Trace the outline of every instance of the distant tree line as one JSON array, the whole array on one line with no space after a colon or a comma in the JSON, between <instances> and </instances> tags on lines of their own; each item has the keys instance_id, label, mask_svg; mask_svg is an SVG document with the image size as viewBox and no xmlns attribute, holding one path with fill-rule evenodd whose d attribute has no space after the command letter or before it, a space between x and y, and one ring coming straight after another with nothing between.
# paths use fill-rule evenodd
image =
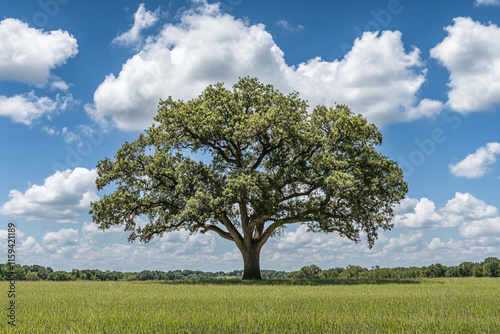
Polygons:
<instances>
[{"instance_id":1,"label":"distant tree line","mask_svg":"<svg viewBox=\"0 0 500 334\"><path fill-rule=\"evenodd\" d=\"M288 277L294 279L400 279L423 278L454 277L500 277L500 260L494 257L487 257L484 261L479 263L469 262L464 262L457 266L445 266L439 263L428 266L420 267L410 267L382 268L378 266L367 269L359 266L349 265L345 268L338 267L325 270L320 269L317 265L304 266L300 270L289 273Z\"/></svg>"},{"instance_id":2,"label":"distant tree line","mask_svg":"<svg viewBox=\"0 0 500 334\"><path fill-rule=\"evenodd\" d=\"M383 268L376 266L369 269L354 265L349 265L345 268L339 267L323 270L316 265L304 266L300 270L291 272L268 270L261 270L262 278L267 279L398 279L425 278L452 277L500 277L500 260L494 257L488 257L481 263L464 262L457 266L445 266L438 263L425 267L409 267ZM55 271L50 267L45 267L38 265L18 265L0 264L0 280L6 280L14 276L16 280L39 281L37 280L60 281L89 280L96 281L136 281L159 280L165 281L170 280L197 280L243 278L243 270L210 272L188 270L160 271L145 270L138 272L103 271L96 269L86 269L82 270L74 269L70 272L62 271Z\"/></svg>"},{"instance_id":3,"label":"distant tree line","mask_svg":"<svg viewBox=\"0 0 500 334\"><path fill-rule=\"evenodd\" d=\"M0 280L6 280L12 276L17 280L36 281L42 280L55 281L68 281L81 280L104 281L136 281L159 280L201 280L216 279L239 278L243 278L243 270L236 270L229 272L208 272L188 270L158 271L145 270L138 272L103 271L96 269L83 269L85 270L74 269L70 272L62 271L55 271L50 267L45 267L38 265L20 265L18 264L11 266L7 264L0 264ZM284 271L262 270L261 273L263 278L270 279L283 279L287 278L289 273Z\"/></svg>"}]
</instances>

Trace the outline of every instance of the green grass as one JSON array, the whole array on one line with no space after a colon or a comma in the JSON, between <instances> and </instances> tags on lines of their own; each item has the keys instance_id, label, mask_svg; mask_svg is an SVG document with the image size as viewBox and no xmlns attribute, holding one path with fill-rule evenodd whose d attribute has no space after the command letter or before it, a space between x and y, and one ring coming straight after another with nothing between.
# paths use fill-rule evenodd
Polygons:
<instances>
[{"instance_id":1,"label":"green grass","mask_svg":"<svg viewBox=\"0 0 500 334\"><path fill-rule=\"evenodd\" d=\"M17 282L17 326L14 331L7 325L6 312L7 298L3 298L0 331L9 333L286 333L500 333L500 279L490 278L463 278L459 279L435 279L397 282L379 281L338 281L300 282L282 281L244 282L231 280L193 283L149 282ZM7 296L7 282L1 282L0 286Z\"/></svg>"}]
</instances>

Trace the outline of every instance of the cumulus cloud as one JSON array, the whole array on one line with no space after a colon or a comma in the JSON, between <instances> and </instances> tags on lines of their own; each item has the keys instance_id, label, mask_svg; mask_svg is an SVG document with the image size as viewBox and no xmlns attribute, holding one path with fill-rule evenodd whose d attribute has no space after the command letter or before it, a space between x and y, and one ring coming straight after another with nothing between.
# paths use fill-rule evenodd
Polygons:
<instances>
[{"instance_id":1,"label":"cumulus cloud","mask_svg":"<svg viewBox=\"0 0 500 334\"><path fill-rule=\"evenodd\" d=\"M300 82L298 86L293 88L305 93L305 97L317 104L324 104L331 105L335 102L347 104L357 113L361 113L370 120L380 125L391 122L408 121L437 114L443 109L441 102L428 99L419 102L416 94L425 81L425 75L426 71L420 58L420 50L415 48L409 53L405 52L401 38L402 34L398 31L385 31L380 34L373 32L365 32L360 38L356 39L352 48L342 60L329 62L316 58L300 65L290 78L290 82Z\"/></svg>"},{"instance_id":2,"label":"cumulus cloud","mask_svg":"<svg viewBox=\"0 0 500 334\"><path fill-rule=\"evenodd\" d=\"M9 117L13 122L31 125L33 121L42 117L55 111L57 107L57 102L47 97L37 97L33 91L27 94L17 95L7 97L0 94L0 115Z\"/></svg>"},{"instance_id":3,"label":"cumulus cloud","mask_svg":"<svg viewBox=\"0 0 500 334\"><path fill-rule=\"evenodd\" d=\"M49 79L51 70L66 63L68 59L74 57L78 52L77 40L67 32L61 30L46 32L40 29L35 29L30 27L25 23L19 20L11 18L7 18L0 22L0 60L0 80L9 80L21 82L29 84L44 85Z\"/></svg>"},{"instance_id":4,"label":"cumulus cloud","mask_svg":"<svg viewBox=\"0 0 500 334\"><path fill-rule=\"evenodd\" d=\"M215 236L210 234L202 234L190 235L188 231L176 231L169 233L162 238L156 238L148 244L140 243L125 244L119 242L125 239L123 227L115 226L105 231L97 230L97 224L90 222L85 222L81 228L65 228L45 233L40 242L31 236L24 238L18 235L19 243L18 250L25 262L51 266L57 265L58 269L69 270L73 268L98 268L102 270L120 270L124 271L152 269L168 270L188 268L210 270L210 263L218 263L229 260L233 263L237 261L241 262L241 257L230 259L228 253L219 255L215 254ZM0 241L2 236L2 230L0 230Z\"/></svg>"},{"instance_id":5,"label":"cumulus cloud","mask_svg":"<svg viewBox=\"0 0 500 334\"><path fill-rule=\"evenodd\" d=\"M488 109L494 104L500 103L500 29L497 25L490 23L486 25L466 17L459 17L454 19L453 25L444 28L449 34L443 41L430 50L431 57L436 59L447 68L450 73L448 100L447 105L453 110L464 113Z\"/></svg>"},{"instance_id":6,"label":"cumulus cloud","mask_svg":"<svg viewBox=\"0 0 500 334\"><path fill-rule=\"evenodd\" d=\"M8 231L7 229L5 230L0 229L0 241L7 243L8 237ZM18 229L16 229L16 238L23 238L25 234Z\"/></svg>"},{"instance_id":7,"label":"cumulus cloud","mask_svg":"<svg viewBox=\"0 0 500 334\"><path fill-rule=\"evenodd\" d=\"M500 217L496 217L494 218L490 218L482 220L474 221L468 224L464 224L464 225L460 227L460 235L467 238L471 238L488 237L493 236L500 237Z\"/></svg>"},{"instance_id":8,"label":"cumulus cloud","mask_svg":"<svg viewBox=\"0 0 500 334\"><path fill-rule=\"evenodd\" d=\"M465 159L461 161L456 164L452 164L449 166L451 173L458 177L475 178L479 178L490 172L492 170L488 166L492 165L496 163L496 155L500 155L500 143L492 142L478 149L473 153L468 155Z\"/></svg>"},{"instance_id":9,"label":"cumulus cloud","mask_svg":"<svg viewBox=\"0 0 500 334\"><path fill-rule=\"evenodd\" d=\"M123 227L119 226L112 226L109 228L103 231L98 229L98 225L92 222L85 222L81 230L82 236L92 236L92 237L100 234L113 233L125 233Z\"/></svg>"},{"instance_id":10,"label":"cumulus cloud","mask_svg":"<svg viewBox=\"0 0 500 334\"><path fill-rule=\"evenodd\" d=\"M395 209L394 224L396 228L428 229L460 227L460 233L463 237L470 238L473 234L471 230L475 231L486 226L485 231L498 231L491 225L500 222L500 214L497 208L486 203L468 193L463 193L457 192L454 198L450 199L443 208L436 209L435 203L426 198L418 199L405 198ZM500 237L499 232L496 236Z\"/></svg>"},{"instance_id":11,"label":"cumulus cloud","mask_svg":"<svg viewBox=\"0 0 500 334\"><path fill-rule=\"evenodd\" d=\"M49 250L59 249L66 246L75 246L78 242L78 230L74 229L62 229L56 232L48 232L43 238L43 243L47 248Z\"/></svg>"},{"instance_id":12,"label":"cumulus cloud","mask_svg":"<svg viewBox=\"0 0 500 334\"><path fill-rule=\"evenodd\" d=\"M423 228L438 224L442 217L435 211L435 203L424 197L419 200L410 198L404 198L395 209L395 213L394 224L399 227L414 228Z\"/></svg>"},{"instance_id":13,"label":"cumulus cloud","mask_svg":"<svg viewBox=\"0 0 500 334\"><path fill-rule=\"evenodd\" d=\"M345 238L342 238L335 234L328 235L323 233L313 233L307 232L309 228L305 225L300 225L295 232L293 231L284 233L282 237L280 237L276 248L279 250L288 250L293 249L299 251L303 251L308 252L308 249L316 247L320 244L324 246L337 247L352 244L352 241Z\"/></svg>"},{"instance_id":14,"label":"cumulus cloud","mask_svg":"<svg viewBox=\"0 0 500 334\"><path fill-rule=\"evenodd\" d=\"M0 209L0 214L23 218L27 220L42 220L53 221L63 223L76 223L81 214L87 212L90 208L90 202L99 200L95 184L96 174L96 169L89 170L85 168L76 168L72 170L59 171L45 179L43 185L33 185L23 193L17 190L11 190L9 194L10 200L4 204Z\"/></svg>"},{"instance_id":15,"label":"cumulus cloud","mask_svg":"<svg viewBox=\"0 0 500 334\"><path fill-rule=\"evenodd\" d=\"M476 0L475 5L478 6L482 5L489 6L487 5L499 6L500 4L500 0Z\"/></svg>"},{"instance_id":16,"label":"cumulus cloud","mask_svg":"<svg viewBox=\"0 0 500 334\"><path fill-rule=\"evenodd\" d=\"M144 3L141 3L138 9L134 15L134 23L130 30L117 36L113 41L113 43L127 46L131 46L140 47L142 43L143 38L141 35L142 30L152 26L158 21L159 17L159 8L154 12L150 11L146 9Z\"/></svg>"},{"instance_id":17,"label":"cumulus cloud","mask_svg":"<svg viewBox=\"0 0 500 334\"><path fill-rule=\"evenodd\" d=\"M390 253L394 254L403 253L407 254L415 251L420 249L422 245L423 241L423 232L418 232L416 233L404 234L400 233L398 237L394 237L390 238L387 242L382 248L382 252L386 253Z\"/></svg>"},{"instance_id":18,"label":"cumulus cloud","mask_svg":"<svg viewBox=\"0 0 500 334\"><path fill-rule=\"evenodd\" d=\"M54 79L50 84L51 89L54 90L66 91L69 89L69 85L64 81L58 78L54 78Z\"/></svg>"},{"instance_id":19,"label":"cumulus cloud","mask_svg":"<svg viewBox=\"0 0 500 334\"><path fill-rule=\"evenodd\" d=\"M400 119L402 121L412 121L423 117L427 117L431 118L439 114L443 110L444 105L441 101L433 100L426 98L419 101L418 105L413 107L411 106L406 109L404 113L401 114Z\"/></svg>"},{"instance_id":20,"label":"cumulus cloud","mask_svg":"<svg viewBox=\"0 0 500 334\"><path fill-rule=\"evenodd\" d=\"M449 200L444 208L439 211L443 217L441 225L445 227L450 226L456 226L460 224L466 224L472 222L500 216L498 210L496 207L487 204L483 201L474 197L470 194L457 192L454 198Z\"/></svg>"},{"instance_id":21,"label":"cumulus cloud","mask_svg":"<svg viewBox=\"0 0 500 334\"><path fill-rule=\"evenodd\" d=\"M16 95L9 97L0 95L0 116L5 116L10 118L14 122L31 126L33 122L45 116L49 118L53 114L67 109L71 106L77 103L71 94L63 95L65 96L57 95L54 100L46 96L42 97L37 96L32 90L30 93Z\"/></svg>"},{"instance_id":22,"label":"cumulus cloud","mask_svg":"<svg viewBox=\"0 0 500 334\"><path fill-rule=\"evenodd\" d=\"M440 102L426 99L419 102L417 93L425 81L426 70L420 58L420 50L413 48L408 54L404 48L400 32L385 31L381 33L366 32L354 42L352 48L342 60L325 61L318 57L295 66L287 66L283 53L262 24L251 25L247 22L222 13L217 4L208 4L204 1L200 1L182 13L179 24L167 24L158 35L149 37L142 50L127 61L117 76L110 73L95 91L93 104L87 104L86 111L101 123L110 117L115 125L124 130L140 130L150 125L157 110L158 99L171 96L175 99L187 100L196 97L209 83L224 82L229 86L237 81L238 77L247 75L259 77L263 82L273 84L284 93L296 90L313 106L320 104L332 105L336 102L347 104L357 113L362 113L371 121L381 124L400 121L409 121L422 117L428 117L440 112L442 106Z\"/></svg>"},{"instance_id":23,"label":"cumulus cloud","mask_svg":"<svg viewBox=\"0 0 500 334\"><path fill-rule=\"evenodd\" d=\"M27 256L43 256L44 252L44 250L38 242L32 237L30 236L21 242L20 247L19 247L21 251L20 254L22 254L24 259L25 255L25 254L22 253L30 254Z\"/></svg>"}]
</instances>

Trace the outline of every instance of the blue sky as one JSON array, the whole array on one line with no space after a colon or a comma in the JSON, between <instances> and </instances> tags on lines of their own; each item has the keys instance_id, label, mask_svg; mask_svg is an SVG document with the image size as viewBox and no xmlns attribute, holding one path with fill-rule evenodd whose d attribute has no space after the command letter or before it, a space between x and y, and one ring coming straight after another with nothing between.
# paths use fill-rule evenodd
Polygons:
<instances>
[{"instance_id":1,"label":"blue sky","mask_svg":"<svg viewBox=\"0 0 500 334\"><path fill-rule=\"evenodd\" d=\"M376 123L385 139L379 150L402 166L409 186L407 197L395 209L394 230L382 233L371 251L365 243L355 244L336 235L306 233L304 227L292 226L264 246L261 268L292 270L314 263L324 268L354 264L365 266L420 266L438 263L453 265L500 255L500 162L500 106L500 0L425 1L250 1L246 0L202 1L91 1L51 0L27 2L4 0L0 5L0 149L2 156L0 187L0 240L5 241L8 221L17 223L19 263L38 264L64 270L90 268L129 271L148 269L169 270L173 269L230 270L242 268L241 256L234 245L211 234L171 233L148 244L126 243L127 234L119 228L99 232L88 214L89 204L113 189L97 192L94 182L97 161L113 155L125 140L131 141L152 122L158 99L169 97L187 100L198 95L207 84L223 81L230 87L240 76L253 75L285 92L297 90L310 105L342 103Z\"/></svg>"}]
</instances>

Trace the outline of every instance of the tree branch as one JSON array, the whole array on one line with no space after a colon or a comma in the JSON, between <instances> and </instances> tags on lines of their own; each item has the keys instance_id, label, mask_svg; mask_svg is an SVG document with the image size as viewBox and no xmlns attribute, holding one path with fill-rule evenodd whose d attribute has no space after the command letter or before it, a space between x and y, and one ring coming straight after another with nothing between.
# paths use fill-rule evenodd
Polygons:
<instances>
[{"instance_id":1,"label":"tree branch","mask_svg":"<svg viewBox=\"0 0 500 334\"><path fill-rule=\"evenodd\" d=\"M226 213L221 211L220 216L216 217L226 228L233 239L233 240L239 247L243 245L244 245L244 241L241 235L230 220Z\"/></svg>"},{"instance_id":2,"label":"tree branch","mask_svg":"<svg viewBox=\"0 0 500 334\"><path fill-rule=\"evenodd\" d=\"M305 160L309 160L316 151L320 148L322 144L319 142L315 144L317 145L312 146L308 146L305 150L297 154L287 166L287 167L293 165L300 157L304 155L309 154L306 158L302 159Z\"/></svg>"},{"instance_id":3,"label":"tree branch","mask_svg":"<svg viewBox=\"0 0 500 334\"><path fill-rule=\"evenodd\" d=\"M265 222L261 222L263 223L256 224L254 228L254 240L259 240L262 236L265 225Z\"/></svg>"},{"instance_id":4,"label":"tree branch","mask_svg":"<svg viewBox=\"0 0 500 334\"><path fill-rule=\"evenodd\" d=\"M243 237L246 243L248 244L251 240L252 237L251 228L249 225L249 221L248 212L246 205L246 203L240 202L237 204L239 205L241 222L242 224L243 233Z\"/></svg>"},{"instance_id":5,"label":"tree branch","mask_svg":"<svg viewBox=\"0 0 500 334\"><path fill-rule=\"evenodd\" d=\"M276 145L268 147L264 144L261 141L261 144L263 144L263 150L256 161L251 168L254 170L258 168L265 157L268 154L274 150L282 146L283 142L284 142L285 138L281 138L279 142Z\"/></svg>"},{"instance_id":6,"label":"tree branch","mask_svg":"<svg viewBox=\"0 0 500 334\"><path fill-rule=\"evenodd\" d=\"M227 162L236 164L239 168L240 167L242 166L238 166L238 161L234 159L227 157L222 148L217 146L214 144L210 142L204 142L201 138L200 136L193 132L189 129L189 128L185 127L183 128L194 138L201 141L204 144L216 150L222 157Z\"/></svg>"},{"instance_id":7,"label":"tree branch","mask_svg":"<svg viewBox=\"0 0 500 334\"><path fill-rule=\"evenodd\" d=\"M256 218L251 220L249 224L249 227L253 227L261 223L264 223L269 220L269 219L272 215L274 212L274 210L272 210L268 212L257 217Z\"/></svg>"},{"instance_id":8,"label":"tree branch","mask_svg":"<svg viewBox=\"0 0 500 334\"><path fill-rule=\"evenodd\" d=\"M204 229L200 232L203 234L207 232L208 231L213 231L223 238L231 241L235 241L234 240L230 233L227 232L222 230L222 229L217 226L208 224L206 224L201 227Z\"/></svg>"},{"instance_id":9,"label":"tree branch","mask_svg":"<svg viewBox=\"0 0 500 334\"><path fill-rule=\"evenodd\" d=\"M276 221L267 228L262 235L261 239L258 242L258 246L263 246L271 236L274 231L281 226L288 224L290 224L299 222L303 222L306 220L301 217L293 217L282 220L280 220Z\"/></svg>"},{"instance_id":10,"label":"tree branch","mask_svg":"<svg viewBox=\"0 0 500 334\"><path fill-rule=\"evenodd\" d=\"M227 157L222 148L218 147L214 144L210 143L206 143L208 146L216 150L222 157L227 162L235 164L237 167L241 167L242 166L238 166L238 162L236 159L232 159L228 157Z\"/></svg>"},{"instance_id":11,"label":"tree branch","mask_svg":"<svg viewBox=\"0 0 500 334\"><path fill-rule=\"evenodd\" d=\"M307 196L311 194L314 190L318 189L318 187L312 187L312 188L305 192L300 193L294 193L289 195L282 198L278 203L281 203L290 199L302 196Z\"/></svg>"}]
</instances>

